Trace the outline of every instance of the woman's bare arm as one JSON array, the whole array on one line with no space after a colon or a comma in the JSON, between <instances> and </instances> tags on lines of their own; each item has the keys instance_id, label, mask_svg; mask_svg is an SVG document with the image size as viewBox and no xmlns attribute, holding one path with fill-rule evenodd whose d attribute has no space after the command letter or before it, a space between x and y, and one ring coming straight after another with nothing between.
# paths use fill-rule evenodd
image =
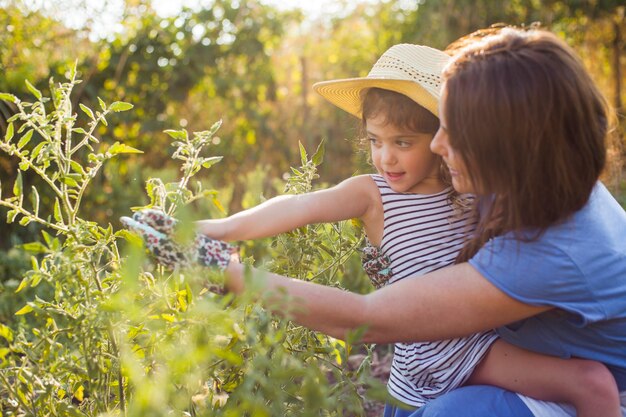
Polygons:
<instances>
[{"instance_id":1,"label":"woman's bare arm","mask_svg":"<svg viewBox=\"0 0 626 417\"><path fill-rule=\"evenodd\" d=\"M465 263L444 268L420 277L408 278L366 295L360 295L333 288L262 272L253 272L261 275L252 278L264 281L262 291L275 294L266 304L280 314L286 314L297 323L344 340L349 332L362 327L366 329L363 341L381 343L440 340L466 335L500 326L538 314L551 308L527 305L508 296L489 282L469 264ZM227 269L227 286L236 293L243 291L244 283L243 277L244 266L233 262Z\"/></svg>"}]
</instances>

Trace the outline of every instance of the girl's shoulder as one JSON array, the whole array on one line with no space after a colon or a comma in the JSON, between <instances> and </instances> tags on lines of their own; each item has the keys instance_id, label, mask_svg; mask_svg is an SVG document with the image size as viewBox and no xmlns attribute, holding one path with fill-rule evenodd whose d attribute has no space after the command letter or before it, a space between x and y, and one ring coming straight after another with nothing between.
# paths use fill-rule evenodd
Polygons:
<instances>
[{"instance_id":1,"label":"girl's shoulder","mask_svg":"<svg viewBox=\"0 0 626 417\"><path fill-rule=\"evenodd\" d=\"M359 175L348 178L344 180L336 186L332 188L332 194L335 204L340 204L354 206L358 206L362 208L364 213L371 211L372 208L376 208L380 203L381 197L377 186L370 175Z\"/></svg>"},{"instance_id":2,"label":"girl's shoulder","mask_svg":"<svg viewBox=\"0 0 626 417\"><path fill-rule=\"evenodd\" d=\"M363 174L348 178L342 182L342 186L347 187L353 189L357 189L368 194L377 196L379 193L378 188L377 181L376 177L383 178L378 175L372 174Z\"/></svg>"}]
</instances>

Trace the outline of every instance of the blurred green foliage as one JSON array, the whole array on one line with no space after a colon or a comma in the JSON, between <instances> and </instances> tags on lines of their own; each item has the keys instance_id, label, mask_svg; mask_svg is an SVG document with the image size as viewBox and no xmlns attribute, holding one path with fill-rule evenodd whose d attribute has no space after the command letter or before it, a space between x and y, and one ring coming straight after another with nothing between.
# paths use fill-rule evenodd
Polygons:
<instances>
[{"instance_id":1,"label":"blurred green foliage","mask_svg":"<svg viewBox=\"0 0 626 417\"><path fill-rule=\"evenodd\" d=\"M256 304L263 273L248 277L248 290L242 297L220 296L206 291L207 283L224 279L219 273L198 267L170 272L146 259L140 239L127 231L101 225L79 214L85 193L104 166L121 155L135 155L141 151L120 142L107 143L97 134L99 126L107 126L118 113L130 110L133 105L118 100L108 104L98 97L96 110L80 103L78 114L72 104L71 93L79 83L73 68L65 82L50 84L50 98L28 82L27 86L35 101L25 101L9 93L0 93L0 98L14 104L19 112L10 119L0 150L17 161L19 170L10 194L0 195L0 205L9 209L7 221L24 227L33 222L42 226L40 237L19 247L22 254L30 253L30 264L19 281L11 280L10 291L18 294L9 305L15 309L0 326L0 411L5 415L95 416L100 415L149 416L181 415L210 416L258 415L343 416L364 414L363 395L382 400L386 395L383 383L369 376L370 350L355 369L348 360L360 338L358 332L341 342L277 318ZM350 287L370 291L369 280L354 281L362 233L359 225L348 223L304 227L282 236L265 249L269 270L341 288L344 276L351 274ZM154 177L146 182L146 207L156 207L182 220L182 227L191 226L194 204L200 200L221 208L216 191L204 188L195 175L221 161L221 156L206 155L222 122L217 122L207 130L189 133L184 129L164 131L173 141L173 158L180 166L176 178L170 181ZM293 168L284 191L294 193L310 192L325 152L322 143L311 158L300 145L300 168ZM25 189L22 174L32 171L44 184ZM48 188L50 208L38 197ZM253 263L249 249L242 250L247 263Z\"/></svg>"},{"instance_id":2,"label":"blurred green foliage","mask_svg":"<svg viewBox=\"0 0 626 417\"><path fill-rule=\"evenodd\" d=\"M247 191L247 174L264 167L266 174L259 193L269 198L279 192L274 183L298 160L298 141L310 148L327 138L327 163L319 168L323 182L333 184L357 172L368 170L365 156L355 151L358 121L314 95L310 86L316 81L365 75L381 53L393 44L401 42L418 43L443 48L463 34L498 23L528 25L538 22L560 34L577 50L620 115L621 128L612 145L620 156L623 152L623 101L625 6L617 0L587 2L518 0L494 1L445 0L410 2L354 2L337 16L328 15L312 20L295 11L281 11L257 0L210 0L195 8L182 8L177 15L162 17L152 8L150 0L126 0L117 17L121 26L98 40L91 30L99 15L114 7L107 2L97 6L81 0L60 0L52 7L37 9L23 0L0 1L0 23L8 29L0 34L0 68L6 76L0 79L0 89L21 97L28 92L23 80L30 79L37 88L45 89L50 76L59 77L76 59L82 82L72 100L93 107L100 96L104 101L121 100L134 104L135 110L122 116L114 128L97 132L112 141L118 140L145 151L144 155L119 162L102 175L83 206L85 211L102 224L142 198L142 186L150 172L173 173L165 129L173 126L200 131L208 120L223 119L224 125L214 142L216 153L226 156L219 171L199 174L212 188L226 190L225 212L240 211ZM0 156L0 179L14 180L17 167L8 159ZM85 17L85 24L77 29L66 28L59 17L72 12ZM2 240L4 249L37 233L8 227L6 235L15 236L13 242ZM16 110L10 103L0 101L0 133L6 129L6 121ZM612 179L621 176L620 158L607 170ZM24 182L37 181L25 174Z\"/></svg>"}]
</instances>

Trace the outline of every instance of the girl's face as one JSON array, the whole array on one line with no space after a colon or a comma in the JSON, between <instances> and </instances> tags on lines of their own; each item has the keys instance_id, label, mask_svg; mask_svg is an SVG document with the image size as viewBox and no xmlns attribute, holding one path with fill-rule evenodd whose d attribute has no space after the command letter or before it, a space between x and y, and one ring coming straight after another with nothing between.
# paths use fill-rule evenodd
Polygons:
<instances>
[{"instance_id":1,"label":"girl's face","mask_svg":"<svg viewBox=\"0 0 626 417\"><path fill-rule=\"evenodd\" d=\"M441 159L430 151L431 134L415 132L386 123L385 115L379 115L375 117L366 119L366 129L370 145L372 161L379 174L383 176L394 192L409 193L432 194L442 191L445 187L439 176L440 165Z\"/></svg>"},{"instance_id":2,"label":"girl's face","mask_svg":"<svg viewBox=\"0 0 626 417\"><path fill-rule=\"evenodd\" d=\"M447 129L446 119L444 112L446 96L445 87L441 97L439 110L440 118L440 126L430 145L430 149L436 154L440 155L443 159L444 163L448 166L452 180L452 184L455 190L460 193L476 193L476 190L468 174L466 166L460 155L450 144Z\"/></svg>"}]
</instances>

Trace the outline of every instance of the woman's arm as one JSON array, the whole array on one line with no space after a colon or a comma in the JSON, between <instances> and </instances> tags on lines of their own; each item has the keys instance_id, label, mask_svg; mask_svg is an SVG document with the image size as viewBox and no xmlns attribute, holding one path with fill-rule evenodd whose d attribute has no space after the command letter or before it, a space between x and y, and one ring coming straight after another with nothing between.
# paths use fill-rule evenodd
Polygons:
<instances>
[{"instance_id":1,"label":"woman's arm","mask_svg":"<svg viewBox=\"0 0 626 417\"><path fill-rule=\"evenodd\" d=\"M274 294L269 300L264 297L266 305L279 313L287 315L297 323L344 340L349 332L362 327L366 329L363 341L379 343L427 341L458 337L493 328L532 316L547 311L551 307L541 307L524 304L508 296L489 282L469 264L465 263L444 268L423 276L405 279L366 295L360 295L333 288L253 270L255 280L262 281L262 292ZM232 292L239 293L244 289L244 266L234 262L227 268L227 286Z\"/></svg>"},{"instance_id":2,"label":"woman's arm","mask_svg":"<svg viewBox=\"0 0 626 417\"><path fill-rule=\"evenodd\" d=\"M200 232L212 238L227 241L252 239L273 236L309 224L337 221L364 217L372 205L378 191L376 185L368 175L364 175L350 178L331 188L300 195L284 195L273 198L257 206L223 219L215 219L199 221L196 226Z\"/></svg>"}]
</instances>

